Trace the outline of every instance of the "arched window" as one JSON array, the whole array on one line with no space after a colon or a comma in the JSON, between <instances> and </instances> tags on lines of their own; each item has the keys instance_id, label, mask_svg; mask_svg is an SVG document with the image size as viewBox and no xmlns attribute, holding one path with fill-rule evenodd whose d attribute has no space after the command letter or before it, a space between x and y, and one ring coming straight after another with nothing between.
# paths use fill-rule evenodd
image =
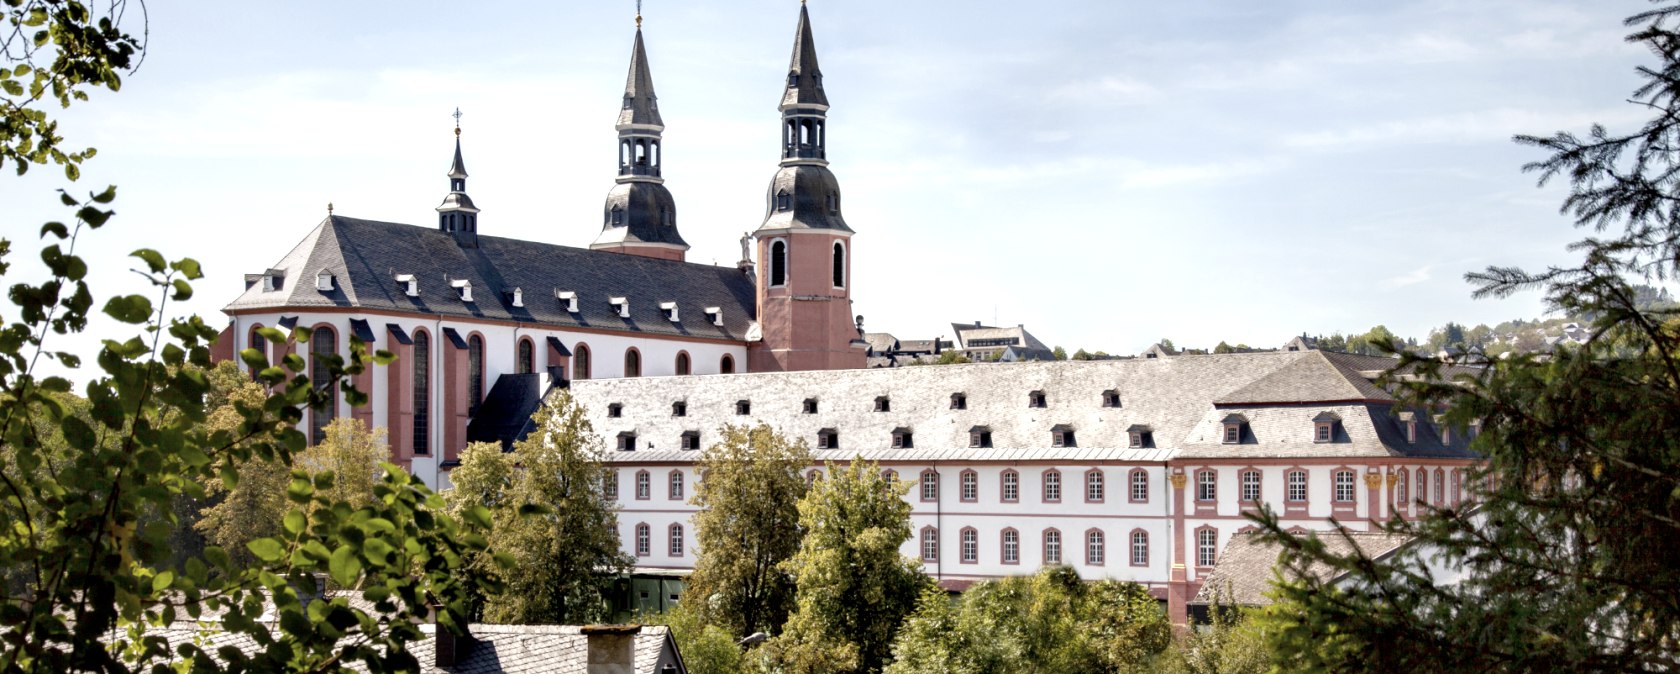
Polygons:
<instances>
[{"instance_id":1,"label":"arched window","mask_svg":"<svg viewBox=\"0 0 1680 674\"><path fill-rule=\"evenodd\" d=\"M1406 507L1408 505L1408 478L1409 472L1403 469L1396 472L1395 495L1395 503L1400 507Z\"/></svg>"},{"instance_id":2,"label":"arched window","mask_svg":"<svg viewBox=\"0 0 1680 674\"><path fill-rule=\"evenodd\" d=\"M326 390L329 400L321 407L313 409L311 415L311 442L316 445L324 440L326 427L336 416L338 397L336 387L332 386L329 357L337 354L336 333L329 327L321 326L314 329L310 345L311 356L309 377L315 390Z\"/></svg>"},{"instance_id":3,"label":"arched window","mask_svg":"<svg viewBox=\"0 0 1680 674\"><path fill-rule=\"evenodd\" d=\"M691 360L689 355L685 352L679 352L676 358L675 369L677 375L687 375L691 374Z\"/></svg>"},{"instance_id":4,"label":"arched window","mask_svg":"<svg viewBox=\"0 0 1680 674\"><path fill-rule=\"evenodd\" d=\"M616 501L619 495L618 469L609 469L604 476L602 484L603 494L606 499Z\"/></svg>"},{"instance_id":5,"label":"arched window","mask_svg":"<svg viewBox=\"0 0 1680 674\"><path fill-rule=\"evenodd\" d=\"M1445 498L1445 471L1438 467L1435 471L1435 476L1432 494L1432 503L1437 506L1443 506Z\"/></svg>"},{"instance_id":6,"label":"arched window","mask_svg":"<svg viewBox=\"0 0 1680 674\"><path fill-rule=\"evenodd\" d=\"M1058 565L1062 563L1062 542L1061 533L1055 529L1047 529L1043 535L1044 564L1049 565Z\"/></svg>"},{"instance_id":7,"label":"arched window","mask_svg":"<svg viewBox=\"0 0 1680 674\"><path fill-rule=\"evenodd\" d=\"M1149 498L1149 481L1147 471L1141 468L1130 470L1129 477L1131 483L1130 488L1129 501L1135 503L1146 503Z\"/></svg>"},{"instance_id":8,"label":"arched window","mask_svg":"<svg viewBox=\"0 0 1680 674\"><path fill-rule=\"evenodd\" d=\"M684 474L679 470L672 470L669 476L669 488L668 499L675 500L681 501L684 497Z\"/></svg>"},{"instance_id":9,"label":"arched window","mask_svg":"<svg viewBox=\"0 0 1680 674\"><path fill-rule=\"evenodd\" d=\"M1000 487L1001 499L1003 502L1010 503L1018 502L1019 498L1019 476L1018 472L1012 469L1007 469L1002 472L1000 477L1001 483Z\"/></svg>"},{"instance_id":10,"label":"arched window","mask_svg":"<svg viewBox=\"0 0 1680 674\"><path fill-rule=\"evenodd\" d=\"M1001 556L1003 564L1018 564L1020 548L1018 532L1012 528L1007 528L1002 532L1001 539Z\"/></svg>"},{"instance_id":11,"label":"arched window","mask_svg":"<svg viewBox=\"0 0 1680 674\"><path fill-rule=\"evenodd\" d=\"M528 338L522 338L519 342L517 355L516 372L519 374L532 374L535 370L534 363L535 359L534 346L533 342Z\"/></svg>"},{"instance_id":12,"label":"arched window","mask_svg":"<svg viewBox=\"0 0 1680 674\"><path fill-rule=\"evenodd\" d=\"M247 348L255 350L261 354L265 361L272 356L269 352L267 340L258 331L263 327L260 325L253 325L250 330ZM255 381L260 373L260 369L252 368L250 371L251 378Z\"/></svg>"},{"instance_id":13,"label":"arched window","mask_svg":"<svg viewBox=\"0 0 1680 674\"><path fill-rule=\"evenodd\" d=\"M786 285L787 279L787 245L785 241L778 240L771 242L770 251L769 275L770 286L775 287Z\"/></svg>"},{"instance_id":14,"label":"arched window","mask_svg":"<svg viewBox=\"0 0 1680 674\"><path fill-rule=\"evenodd\" d=\"M1415 498L1419 503L1428 504L1428 474L1427 469L1423 468L1416 469Z\"/></svg>"},{"instance_id":15,"label":"arched window","mask_svg":"<svg viewBox=\"0 0 1680 674\"><path fill-rule=\"evenodd\" d=\"M833 248L833 267L832 271L833 281L834 288L841 288L845 287L845 252L844 245L840 242L835 242Z\"/></svg>"},{"instance_id":16,"label":"arched window","mask_svg":"<svg viewBox=\"0 0 1680 674\"><path fill-rule=\"evenodd\" d=\"M1092 529L1087 532L1086 551L1086 564L1099 567L1105 563L1105 546L1104 535L1100 530Z\"/></svg>"},{"instance_id":17,"label":"arched window","mask_svg":"<svg viewBox=\"0 0 1680 674\"><path fill-rule=\"evenodd\" d=\"M978 535L976 530L972 528L963 528L960 533L960 546L961 563L968 564L978 563Z\"/></svg>"},{"instance_id":18,"label":"arched window","mask_svg":"<svg viewBox=\"0 0 1680 674\"><path fill-rule=\"evenodd\" d=\"M468 343L468 416L475 416L484 394L484 356L483 339L477 334L469 336Z\"/></svg>"},{"instance_id":19,"label":"arched window","mask_svg":"<svg viewBox=\"0 0 1680 674\"><path fill-rule=\"evenodd\" d=\"M1134 530L1131 535L1131 565L1136 566L1148 566L1149 560L1149 544L1147 532L1140 530Z\"/></svg>"},{"instance_id":20,"label":"arched window","mask_svg":"<svg viewBox=\"0 0 1680 674\"><path fill-rule=\"evenodd\" d=\"M651 476L649 472L645 470L637 471L635 486L636 490L635 497L638 500L647 500L651 498Z\"/></svg>"},{"instance_id":21,"label":"arched window","mask_svg":"<svg viewBox=\"0 0 1680 674\"><path fill-rule=\"evenodd\" d=\"M1086 472L1086 487L1085 498L1086 502L1095 503L1102 503L1105 499L1104 475L1100 469L1093 469Z\"/></svg>"},{"instance_id":22,"label":"arched window","mask_svg":"<svg viewBox=\"0 0 1680 674\"><path fill-rule=\"evenodd\" d=\"M591 378L591 353L589 347L585 344L580 342L574 349L574 378L581 380L586 380Z\"/></svg>"},{"instance_id":23,"label":"arched window","mask_svg":"<svg viewBox=\"0 0 1680 674\"><path fill-rule=\"evenodd\" d=\"M925 502L937 501L939 498L939 477L938 473L930 469L922 472L920 478L920 499Z\"/></svg>"},{"instance_id":24,"label":"arched window","mask_svg":"<svg viewBox=\"0 0 1680 674\"><path fill-rule=\"evenodd\" d=\"M960 475L960 500L967 502L974 502L978 500L978 474L972 470L963 470Z\"/></svg>"},{"instance_id":25,"label":"arched window","mask_svg":"<svg viewBox=\"0 0 1680 674\"><path fill-rule=\"evenodd\" d=\"M635 536L636 554L643 557L651 555L651 533L649 525L642 523L638 523L635 528Z\"/></svg>"},{"instance_id":26,"label":"arched window","mask_svg":"<svg viewBox=\"0 0 1680 674\"><path fill-rule=\"evenodd\" d=\"M626 350L624 358L624 377L628 378L641 376L641 360L639 352L636 348L631 347Z\"/></svg>"},{"instance_id":27,"label":"arched window","mask_svg":"<svg viewBox=\"0 0 1680 674\"><path fill-rule=\"evenodd\" d=\"M725 374L731 374L735 372L735 362L731 354L724 354L720 360L720 373Z\"/></svg>"},{"instance_id":28,"label":"arched window","mask_svg":"<svg viewBox=\"0 0 1680 674\"><path fill-rule=\"evenodd\" d=\"M418 455L429 455L430 451L429 435L430 371L430 343L429 334L416 329L413 339L413 362L412 389L413 413L412 420L413 454Z\"/></svg>"},{"instance_id":29,"label":"arched window","mask_svg":"<svg viewBox=\"0 0 1680 674\"><path fill-rule=\"evenodd\" d=\"M1061 475L1058 471L1052 470L1048 470L1043 473L1042 481L1042 501L1049 503L1056 503L1061 501Z\"/></svg>"},{"instance_id":30,"label":"arched window","mask_svg":"<svg viewBox=\"0 0 1680 674\"><path fill-rule=\"evenodd\" d=\"M668 552L670 557L682 557L684 554L684 530L682 525L673 523L669 527L669 548Z\"/></svg>"}]
</instances>

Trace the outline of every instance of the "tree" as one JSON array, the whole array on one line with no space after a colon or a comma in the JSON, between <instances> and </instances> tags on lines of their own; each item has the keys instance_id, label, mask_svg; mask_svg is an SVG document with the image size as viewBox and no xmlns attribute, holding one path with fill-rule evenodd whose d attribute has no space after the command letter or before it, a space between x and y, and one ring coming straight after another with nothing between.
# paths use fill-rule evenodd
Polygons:
<instances>
[{"instance_id":1,"label":"tree","mask_svg":"<svg viewBox=\"0 0 1680 674\"><path fill-rule=\"evenodd\" d=\"M1249 611L1215 610L1210 612L1212 620L1210 625L1184 634L1165 652L1155 670L1169 674L1265 674L1274 670L1275 664L1265 639L1264 618Z\"/></svg>"},{"instance_id":2,"label":"tree","mask_svg":"<svg viewBox=\"0 0 1680 674\"><path fill-rule=\"evenodd\" d=\"M699 484L691 503L701 508L693 520L701 554L686 586L686 596L704 621L724 628L739 638L756 632L777 633L793 605L794 585L785 563L799 550L801 537L798 503L807 491L802 471L812 463L804 441L792 442L762 423L755 427L723 426L720 441L705 450L697 467L705 477Z\"/></svg>"},{"instance_id":3,"label":"tree","mask_svg":"<svg viewBox=\"0 0 1680 674\"><path fill-rule=\"evenodd\" d=\"M889 659L892 642L901 621L914 609L919 595L930 583L917 561L904 557L898 549L911 536L906 484L883 475L878 465L858 457L846 466L827 465L828 478L815 483L799 504L800 523L806 532L798 553L786 564L796 578L797 608L780 634L755 651L764 666L778 671L806 674L825 672L879 672Z\"/></svg>"},{"instance_id":4,"label":"tree","mask_svg":"<svg viewBox=\"0 0 1680 674\"><path fill-rule=\"evenodd\" d=\"M1087 361L1092 360L1092 355L1081 347L1071 357L1071 359L1077 361Z\"/></svg>"},{"instance_id":5,"label":"tree","mask_svg":"<svg viewBox=\"0 0 1680 674\"><path fill-rule=\"evenodd\" d=\"M1176 353L1176 348L1172 340L1163 337L1158 343L1162 348L1165 351L1169 353Z\"/></svg>"},{"instance_id":6,"label":"tree","mask_svg":"<svg viewBox=\"0 0 1680 674\"><path fill-rule=\"evenodd\" d=\"M1234 353L1235 349L1229 345L1229 344L1222 340L1217 344L1213 350L1213 354L1225 354Z\"/></svg>"},{"instance_id":7,"label":"tree","mask_svg":"<svg viewBox=\"0 0 1680 674\"><path fill-rule=\"evenodd\" d=\"M1416 536L1415 543L1380 561L1327 553L1321 542L1286 535L1270 517L1264 525L1285 549L1283 563L1297 570L1316 564L1347 576L1334 585L1310 579L1281 586L1268 629L1282 668L1293 671L1672 671L1680 667L1675 644L1680 638L1680 544L1680 338L1669 310L1642 308L1631 280L1667 279L1680 272L1680 151L1680 33L1673 29L1680 5L1667 2L1629 18L1630 40L1648 47L1658 62L1638 69L1645 81L1630 101L1651 116L1639 129L1620 135L1595 125L1584 138L1565 131L1548 137L1518 136L1519 142L1551 153L1524 168L1539 173L1541 185L1562 178L1571 185L1562 209L1595 234L1571 246L1584 254L1580 263L1536 272L1500 266L1467 275L1481 298L1540 288L1550 308L1567 316L1593 316L1590 340L1578 347L1562 346L1547 357L1518 354L1446 381L1441 364L1410 356L1400 362L1418 377L1384 377L1408 403L1448 409L1445 423L1459 428L1478 422L1482 430L1471 446L1487 458L1468 483L1475 508L1438 510L1416 522L1389 522L1386 529ZM1457 568L1457 583L1435 577L1428 568Z\"/></svg>"},{"instance_id":8,"label":"tree","mask_svg":"<svg viewBox=\"0 0 1680 674\"><path fill-rule=\"evenodd\" d=\"M689 674L739 674L742 670L743 654L735 638L726 629L707 622L700 617L689 602L683 602L662 613L640 616L637 621L644 624L667 625L681 649L682 656Z\"/></svg>"},{"instance_id":9,"label":"tree","mask_svg":"<svg viewBox=\"0 0 1680 674\"><path fill-rule=\"evenodd\" d=\"M1154 658L1169 646L1170 627L1156 600L1140 585L1115 581L1084 582L1071 567L1053 567L1031 576L1016 576L974 585L955 604L939 590L925 591L914 614L907 619L893 645L895 660L886 670L887 674L934 674L943 672L1024 673L1151 671Z\"/></svg>"},{"instance_id":10,"label":"tree","mask_svg":"<svg viewBox=\"0 0 1680 674\"><path fill-rule=\"evenodd\" d=\"M342 502L357 506L370 502L374 496L374 488L379 478L380 466L390 455L385 427L370 430L364 421L351 417L339 417L326 426L323 440L299 454L293 465L309 474L313 478L325 474L333 475L333 486L323 494L333 502Z\"/></svg>"},{"instance_id":11,"label":"tree","mask_svg":"<svg viewBox=\"0 0 1680 674\"><path fill-rule=\"evenodd\" d=\"M627 571L632 560L620 550L614 501L605 495L604 483L611 473L602 463L604 451L581 406L564 390L559 390L533 417L533 433L515 444L512 460L517 467L503 495L489 497L496 504L490 548L510 557L513 565L503 573L505 590L488 595L484 614L492 622L520 624L578 624L603 620L607 614L605 597L615 576ZM493 493L488 487L474 485L472 489ZM482 445L475 453L484 454Z\"/></svg>"},{"instance_id":12,"label":"tree","mask_svg":"<svg viewBox=\"0 0 1680 674\"><path fill-rule=\"evenodd\" d=\"M1063 361L1068 360L1068 354L1064 348L1060 346L1055 346L1052 352L1053 359L1057 361Z\"/></svg>"}]
</instances>

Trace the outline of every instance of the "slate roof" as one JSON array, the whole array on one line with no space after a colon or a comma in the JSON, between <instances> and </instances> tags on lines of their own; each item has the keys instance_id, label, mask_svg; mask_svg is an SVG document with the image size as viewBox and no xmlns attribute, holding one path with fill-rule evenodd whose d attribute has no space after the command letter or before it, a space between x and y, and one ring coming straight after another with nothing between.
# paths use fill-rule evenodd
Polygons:
<instances>
[{"instance_id":1,"label":"slate roof","mask_svg":"<svg viewBox=\"0 0 1680 674\"><path fill-rule=\"evenodd\" d=\"M624 95L623 106L617 122L618 126L635 125L663 126L662 119L659 113L641 29L638 24L634 40L630 66Z\"/></svg>"},{"instance_id":2,"label":"slate roof","mask_svg":"<svg viewBox=\"0 0 1680 674\"><path fill-rule=\"evenodd\" d=\"M756 314L753 280L738 269L656 259L492 236L479 235L477 249L461 247L450 234L433 228L336 216L325 219L272 268L286 274L280 289L266 293L261 282L252 286L223 310L229 312L337 307L376 309L454 318L518 321L560 328L578 327L741 341ZM419 296L409 298L395 276L410 273L417 279ZM450 281L470 281L475 302L463 302ZM612 297L626 297L630 304L630 317L620 318L608 301ZM569 313L555 291L576 292L579 313ZM331 291L316 290L316 276L322 269L335 275ZM681 322L668 321L659 303L676 301ZM714 326L703 311L707 307L721 307L724 326ZM511 294L516 287L523 290L523 307L512 307Z\"/></svg>"},{"instance_id":3,"label":"slate roof","mask_svg":"<svg viewBox=\"0 0 1680 674\"><path fill-rule=\"evenodd\" d=\"M795 42L789 68L790 80L782 102L782 108L803 104L828 106L828 101L821 83L821 72L819 67L807 8L802 4L798 23L796 30Z\"/></svg>"},{"instance_id":4,"label":"slate roof","mask_svg":"<svg viewBox=\"0 0 1680 674\"><path fill-rule=\"evenodd\" d=\"M973 345L974 340L987 340L1010 339L1014 340L1013 345L1025 358L1037 358L1048 359L1053 352L1049 347L1025 330L1024 326L1008 327L998 327L976 324L965 324L953 323L952 327L958 342L964 349L997 348L1001 345Z\"/></svg>"},{"instance_id":5,"label":"slate roof","mask_svg":"<svg viewBox=\"0 0 1680 674\"><path fill-rule=\"evenodd\" d=\"M1229 408L1216 407L1214 401L1317 355L1311 352L1270 352L1104 361L1059 361L1000 364L994 363L818 372L768 373L574 381L570 391L586 408L595 430L606 438L627 430L637 436L636 450L610 452L610 462L693 462L699 453L678 449L682 431L700 430L702 447L712 442L720 425L765 423L814 447L818 429L834 428L840 436L837 450L812 450L816 460L847 460L857 454L879 461L988 461L1037 460L1157 462L1177 458L1303 457L1308 458L1420 456L1475 458L1461 442L1446 447L1420 423L1419 443L1407 443L1401 426L1386 404L1283 404ZM1223 445L1220 421L1233 412L1247 417L1249 431L1243 444ZM1314 443L1314 416L1331 411L1343 419L1335 442ZM1052 448L1051 428L1066 424L1076 431L1078 447ZM1127 430L1137 424L1152 428L1152 447L1132 448ZM902 427L915 431L915 448L891 449L892 430ZM969 448L969 428L990 426L992 447ZM1117 390L1122 402L1119 408L1103 407L1103 391ZM1043 390L1046 408L1028 408L1028 392ZM966 394L966 410L950 410L952 393ZM1344 377L1336 367L1308 369L1320 377ZM686 401L687 417L671 417L671 403ZM878 396L890 397L890 412L874 412ZM818 414L804 414L803 400L818 399ZM751 400L751 415L736 415L738 400ZM609 403L623 405L619 418L605 416Z\"/></svg>"},{"instance_id":6,"label":"slate roof","mask_svg":"<svg viewBox=\"0 0 1680 674\"><path fill-rule=\"evenodd\" d=\"M1207 605L1213 603L1216 592L1223 594L1221 602L1245 606L1263 606L1272 603L1264 594L1270 590L1278 569L1277 562L1282 549L1277 546L1260 542L1258 532L1245 532L1233 535L1220 555L1212 572L1203 582L1191 605ZM1357 549L1372 557L1377 557L1393 551L1410 540L1408 536L1379 532L1350 532L1346 538L1333 532L1316 533L1330 552L1347 555ZM1326 565L1316 563L1308 568L1309 573L1323 580L1333 580L1333 570Z\"/></svg>"}]
</instances>

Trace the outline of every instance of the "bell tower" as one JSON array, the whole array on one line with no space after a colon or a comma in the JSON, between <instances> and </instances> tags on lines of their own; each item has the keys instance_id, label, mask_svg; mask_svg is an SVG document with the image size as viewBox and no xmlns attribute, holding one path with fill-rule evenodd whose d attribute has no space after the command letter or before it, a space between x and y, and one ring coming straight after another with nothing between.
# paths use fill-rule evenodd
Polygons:
<instances>
[{"instance_id":1,"label":"bell tower","mask_svg":"<svg viewBox=\"0 0 1680 674\"><path fill-rule=\"evenodd\" d=\"M663 183L662 172L663 149L662 140L663 123L659 112L641 28L642 19L638 10L629 72L621 110L616 126L618 137L617 177L604 205L602 230L590 249L682 261L689 247L678 232L674 199Z\"/></svg>"},{"instance_id":2,"label":"bell tower","mask_svg":"<svg viewBox=\"0 0 1680 674\"><path fill-rule=\"evenodd\" d=\"M753 235L757 243L756 285L758 312L758 339L749 346L749 371L833 370L865 367L867 346L854 322L850 294L853 232L842 219L840 187L826 160L826 114L829 107L815 50L808 10L802 3L785 91L779 109L782 114L782 146L780 167L768 188L766 218Z\"/></svg>"},{"instance_id":3,"label":"bell tower","mask_svg":"<svg viewBox=\"0 0 1680 674\"><path fill-rule=\"evenodd\" d=\"M480 211L466 193L466 180L468 175L464 168L460 140L461 130L459 123L461 113L458 108L453 115L456 119L455 134L455 148L451 167L447 175L450 182L450 191L436 210L439 215L439 229L452 234L459 245L465 248L477 248L477 218Z\"/></svg>"}]
</instances>

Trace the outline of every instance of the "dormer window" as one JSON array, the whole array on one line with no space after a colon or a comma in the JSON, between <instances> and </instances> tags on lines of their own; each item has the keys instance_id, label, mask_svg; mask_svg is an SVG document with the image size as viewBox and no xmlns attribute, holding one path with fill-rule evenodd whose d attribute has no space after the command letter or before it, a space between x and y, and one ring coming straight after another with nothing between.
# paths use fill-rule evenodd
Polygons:
<instances>
[{"instance_id":1,"label":"dormer window","mask_svg":"<svg viewBox=\"0 0 1680 674\"><path fill-rule=\"evenodd\" d=\"M464 302L473 302L472 287L470 280L466 279L450 280L450 286L458 292L460 299Z\"/></svg>"},{"instance_id":2,"label":"dormer window","mask_svg":"<svg viewBox=\"0 0 1680 674\"><path fill-rule=\"evenodd\" d=\"M890 398L887 396L879 396L875 399L874 406L874 412L890 412Z\"/></svg>"},{"instance_id":3,"label":"dormer window","mask_svg":"<svg viewBox=\"0 0 1680 674\"><path fill-rule=\"evenodd\" d=\"M966 395L962 393L952 393L950 401L950 409L955 410L966 410Z\"/></svg>"},{"instance_id":4,"label":"dormer window","mask_svg":"<svg viewBox=\"0 0 1680 674\"><path fill-rule=\"evenodd\" d=\"M1242 414L1230 414L1221 421L1222 429L1222 444L1240 444L1242 439L1243 431L1248 422Z\"/></svg>"},{"instance_id":5,"label":"dormer window","mask_svg":"<svg viewBox=\"0 0 1680 674\"><path fill-rule=\"evenodd\" d=\"M417 277L412 274L400 274L394 277L399 284L403 284L405 294L410 297L415 297L419 295Z\"/></svg>"},{"instance_id":6,"label":"dormer window","mask_svg":"<svg viewBox=\"0 0 1680 674\"><path fill-rule=\"evenodd\" d=\"M636 448L637 436L634 432L625 431L619 433L617 437L617 449L620 451L634 451Z\"/></svg>"},{"instance_id":7,"label":"dormer window","mask_svg":"<svg viewBox=\"0 0 1680 674\"><path fill-rule=\"evenodd\" d=\"M721 307L706 307L703 312L708 316L708 321L717 326L723 326L723 319Z\"/></svg>"},{"instance_id":8,"label":"dormer window","mask_svg":"<svg viewBox=\"0 0 1680 674\"><path fill-rule=\"evenodd\" d=\"M1102 392L1102 407L1107 408L1121 408L1120 394L1117 390L1111 389Z\"/></svg>"},{"instance_id":9,"label":"dormer window","mask_svg":"<svg viewBox=\"0 0 1680 674\"><path fill-rule=\"evenodd\" d=\"M613 307L616 314L622 318L629 318L629 307L627 297L609 297L609 304Z\"/></svg>"},{"instance_id":10,"label":"dormer window","mask_svg":"<svg viewBox=\"0 0 1680 674\"><path fill-rule=\"evenodd\" d=\"M787 211L791 209L791 197L786 191L780 191L776 197L777 211Z\"/></svg>"},{"instance_id":11,"label":"dormer window","mask_svg":"<svg viewBox=\"0 0 1680 674\"><path fill-rule=\"evenodd\" d=\"M837 429L829 428L825 428L818 431L817 436L817 449L837 449L839 446Z\"/></svg>"},{"instance_id":12,"label":"dormer window","mask_svg":"<svg viewBox=\"0 0 1680 674\"><path fill-rule=\"evenodd\" d=\"M1408 444L1414 444L1417 442L1418 430L1418 423L1414 413L1410 412L1401 412L1401 422L1404 427Z\"/></svg>"},{"instance_id":13,"label":"dormer window","mask_svg":"<svg viewBox=\"0 0 1680 674\"><path fill-rule=\"evenodd\" d=\"M683 450L696 450L700 449L700 432L697 430L687 430L682 433L680 437L680 448Z\"/></svg>"},{"instance_id":14,"label":"dormer window","mask_svg":"<svg viewBox=\"0 0 1680 674\"><path fill-rule=\"evenodd\" d=\"M892 431L892 448L898 449L913 448L913 434L910 428L899 427Z\"/></svg>"},{"instance_id":15,"label":"dormer window","mask_svg":"<svg viewBox=\"0 0 1680 674\"><path fill-rule=\"evenodd\" d=\"M524 307L523 298L523 292L521 288L513 288L511 295L511 305L514 307Z\"/></svg>"},{"instance_id":16,"label":"dormer window","mask_svg":"<svg viewBox=\"0 0 1680 674\"><path fill-rule=\"evenodd\" d=\"M325 292L332 291L335 287L333 274L327 271L320 271L317 276L317 282L316 286L319 291Z\"/></svg>"},{"instance_id":17,"label":"dormer window","mask_svg":"<svg viewBox=\"0 0 1680 674\"><path fill-rule=\"evenodd\" d=\"M1129 443L1129 447L1134 448L1144 448L1153 446L1152 429L1149 425L1132 425L1127 430Z\"/></svg>"},{"instance_id":18,"label":"dormer window","mask_svg":"<svg viewBox=\"0 0 1680 674\"><path fill-rule=\"evenodd\" d=\"M1314 425L1314 443L1329 443L1335 440L1337 427L1342 419L1333 412L1325 412L1318 415L1313 419Z\"/></svg>"},{"instance_id":19,"label":"dormer window","mask_svg":"<svg viewBox=\"0 0 1680 674\"><path fill-rule=\"evenodd\" d=\"M798 84L799 75L796 73L790 73L788 80L788 87L796 87Z\"/></svg>"},{"instance_id":20,"label":"dormer window","mask_svg":"<svg viewBox=\"0 0 1680 674\"><path fill-rule=\"evenodd\" d=\"M1074 430L1071 425L1061 424L1051 428L1052 442L1052 446L1057 448L1070 447L1077 447Z\"/></svg>"},{"instance_id":21,"label":"dormer window","mask_svg":"<svg viewBox=\"0 0 1680 674\"><path fill-rule=\"evenodd\" d=\"M575 314L579 312L577 292L571 291L557 291L555 293L557 298L568 313Z\"/></svg>"},{"instance_id":22,"label":"dormer window","mask_svg":"<svg viewBox=\"0 0 1680 674\"><path fill-rule=\"evenodd\" d=\"M672 322L679 322L679 316L677 302L662 302L659 306L664 313L667 319Z\"/></svg>"},{"instance_id":23,"label":"dormer window","mask_svg":"<svg viewBox=\"0 0 1680 674\"><path fill-rule=\"evenodd\" d=\"M751 415L751 404L749 400L738 400L735 405L735 413L738 415Z\"/></svg>"},{"instance_id":24,"label":"dormer window","mask_svg":"<svg viewBox=\"0 0 1680 674\"><path fill-rule=\"evenodd\" d=\"M672 403L672 417L687 417L687 406L685 401L677 401Z\"/></svg>"},{"instance_id":25,"label":"dormer window","mask_svg":"<svg viewBox=\"0 0 1680 674\"><path fill-rule=\"evenodd\" d=\"M992 438L990 428L986 426L975 426L970 429L969 438L971 448L987 448L992 447Z\"/></svg>"},{"instance_id":26,"label":"dormer window","mask_svg":"<svg viewBox=\"0 0 1680 674\"><path fill-rule=\"evenodd\" d=\"M802 412L805 414L818 414L818 400L815 398L806 398L802 404Z\"/></svg>"},{"instance_id":27,"label":"dormer window","mask_svg":"<svg viewBox=\"0 0 1680 674\"><path fill-rule=\"evenodd\" d=\"M622 416L623 405L620 403L612 403L607 406L607 416L610 418L621 418Z\"/></svg>"},{"instance_id":28,"label":"dormer window","mask_svg":"<svg viewBox=\"0 0 1680 674\"><path fill-rule=\"evenodd\" d=\"M1040 390L1036 390L1029 393L1028 398L1029 408L1047 408L1047 398L1044 392Z\"/></svg>"},{"instance_id":29,"label":"dormer window","mask_svg":"<svg viewBox=\"0 0 1680 674\"><path fill-rule=\"evenodd\" d=\"M839 214L839 195L836 193L830 193L826 199L827 206L829 214Z\"/></svg>"},{"instance_id":30,"label":"dormer window","mask_svg":"<svg viewBox=\"0 0 1680 674\"><path fill-rule=\"evenodd\" d=\"M263 292L274 292L283 289L284 285L285 273L280 270L275 270L271 269L264 273L261 279Z\"/></svg>"},{"instance_id":31,"label":"dormer window","mask_svg":"<svg viewBox=\"0 0 1680 674\"><path fill-rule=\"evenodd\" d=\"M1434 420L1439 432L1442 444L1449 445L1452 443L1452 435L1451 428L1446 424L1444 415L1437 415Z\"/></svg>"},{"instance_id":32,"label":"dormer window","mask_svg":"<svg viewBox=\"0 0 1680 674\"><path fill-rule=\"evenodd\" d=\"M614 206L611 211L611 224L614 226L622 226L624 217L624 212L622 208L618 206Z\"/></svg>"}]
</instances>

